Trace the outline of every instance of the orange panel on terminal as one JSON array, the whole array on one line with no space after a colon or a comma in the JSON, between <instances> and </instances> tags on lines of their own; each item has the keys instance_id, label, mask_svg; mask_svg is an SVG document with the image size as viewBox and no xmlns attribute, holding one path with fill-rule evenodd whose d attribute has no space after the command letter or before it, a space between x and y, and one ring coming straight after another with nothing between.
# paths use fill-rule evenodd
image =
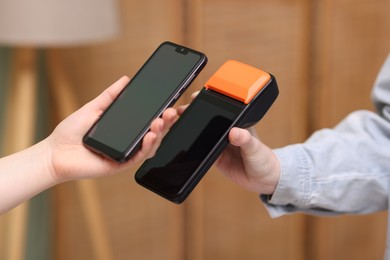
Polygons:
<instances>
[{"instance_id":1,"label":"orange panel on terminal","mask_svg":"<svg viewBox=\"0 0 390 260\"><path fill-rule=\"evenodd\" d=\"M246 64L233 60L229 60L223 64L205 84L205 88L215 91L240 101L246 104L248 104L257 93L270 81L271 77L268 73L256 68Z\"/></svg>"}]
</instances>

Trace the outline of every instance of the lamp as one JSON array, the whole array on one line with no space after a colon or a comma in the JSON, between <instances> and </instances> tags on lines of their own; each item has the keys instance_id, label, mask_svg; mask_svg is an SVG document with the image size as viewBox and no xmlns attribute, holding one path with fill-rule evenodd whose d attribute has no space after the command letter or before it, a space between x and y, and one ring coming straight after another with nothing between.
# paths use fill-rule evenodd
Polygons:
<instances>
[{"instance_id":1,"label":"lamp","mask_svg":"<svg viewBox=\"0 0 390 260\"><path fill-rule=\"evenodd\" d=\"M67 78L54 48L79 46L91 44L110 39L119 35L119 19L117 3L113 0L0 0L0 45L11 47L13 52L13 62L11 83L7 98L5 140L5 153L12 153L32 145L34 141L37 89L37 49L44 49L48 57L48 64L49 74L56 77L58 84L51 86L62 117L74 111L77 106ZM89 232L97 259L112 259L112 254L109 247L95 184L92 180L76 181L81 198L82 207L87 218ZM26 226L28 213L28 203L24 203L8 213L6 217L7 225L7 246L6 259L15 260L23 259L24 255Z\"/></svg>"},{"instance_id":2,"label":"lamp","mask_svg":"<svg viewBox=\"0 0 390 260\"><path fill-rule=\"evenodd\" d=\"M0 3L0 43L21 46L70 46L94 43L103 40L111 39L119 34L119 22L116 3L111 0L37 0L33 1L29 0L2 0Z\"/></svg>"}]
</instances>

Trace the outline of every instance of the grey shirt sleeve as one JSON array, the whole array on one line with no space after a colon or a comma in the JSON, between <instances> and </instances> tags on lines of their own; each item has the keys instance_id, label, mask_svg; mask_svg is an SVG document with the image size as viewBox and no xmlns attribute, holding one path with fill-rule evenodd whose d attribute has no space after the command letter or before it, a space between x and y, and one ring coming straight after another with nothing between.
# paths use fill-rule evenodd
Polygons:
<instances>
[{"instance_id":1,"label":"grey shirt sleeve","mask_svg":"<svg viewBox=\"0 0 390 260\"><path fill-rule=\"evenodd\" d=\"M330 215L347 213L352 214L363 214L387 209L390 179L390 55L377 78L373 91L373 100L378 112L362 111L357 111L349 115L333 129L325 129L315 132L305 143L292 145L274 150L281 163L281 176L277 187L272 197L266 196L261 196L271 216L275 217L294 212L303 212L311 214Z\"/></svg>"}]
</instances>

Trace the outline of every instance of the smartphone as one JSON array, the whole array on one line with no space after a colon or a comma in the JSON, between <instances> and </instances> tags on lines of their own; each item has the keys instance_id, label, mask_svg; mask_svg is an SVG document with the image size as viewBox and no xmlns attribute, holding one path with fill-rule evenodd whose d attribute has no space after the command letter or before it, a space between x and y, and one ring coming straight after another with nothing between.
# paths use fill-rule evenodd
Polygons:
<instances>
[{"instance_id":1,"label":"smartphone","mask_svg":"<svg viewBox=\"0 0 390 260\"><path fill-rule=\"evenodd\" d=\"M178 98L204 67L207 62L207 57L201 52L170 42L163 42L152 54L110 106L84 136L83 141L84 145L91 150L118 162L125 162L138 150L142 142L144 135L149 131L151 122L156 118L159 117L166 108L172 106Z\"/></svg>"},{"instance_id":2,"label":"smartphone","mask_svg":"<svg viewBox=\"0 0 390 260\"><path fill-rule=\"evenodd\" d=\"M216 72L174 125L164 138L154 157L144 162L135 174L137 183L165 198L175 203L181 203L186 199L197 184L222 152L228 143L228 133L233 126L248 127L254 125L263 117L278 95L278 89L274 76L248 65L234 61L228 61Z\"/></svg>"}]
</instances>

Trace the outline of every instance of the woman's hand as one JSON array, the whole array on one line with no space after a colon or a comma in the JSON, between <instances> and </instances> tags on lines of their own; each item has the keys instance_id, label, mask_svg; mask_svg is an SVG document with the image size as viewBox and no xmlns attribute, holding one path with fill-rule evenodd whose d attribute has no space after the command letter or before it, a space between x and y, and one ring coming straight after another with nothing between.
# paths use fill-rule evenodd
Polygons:
<instances>
[{"instance_id":1,"label":"woman's hand","mask_svg":"<svg viewBox=\"0 0 390 260\"><path fill-rule=\"evenodd\" d=\"M69 180L98 177L108 175L115 173L121 169L135 165L135 164L153 156L159 145L164 135L174 122L177 116L176 110L172 108L168 109L163 113L162 118L157 118L152 122L150 130L143 139L141 148L128 162L121 164L110 160L91 151L84 146L82 142L83 137L88 130L108 107L130 80L126 77L122 77L93 100L88 103L65 119L58 125L52 133L45 141L48 142L50 149L50 155L49 166L55 179L60 182Z\"/></svg>"}]
</instances>

